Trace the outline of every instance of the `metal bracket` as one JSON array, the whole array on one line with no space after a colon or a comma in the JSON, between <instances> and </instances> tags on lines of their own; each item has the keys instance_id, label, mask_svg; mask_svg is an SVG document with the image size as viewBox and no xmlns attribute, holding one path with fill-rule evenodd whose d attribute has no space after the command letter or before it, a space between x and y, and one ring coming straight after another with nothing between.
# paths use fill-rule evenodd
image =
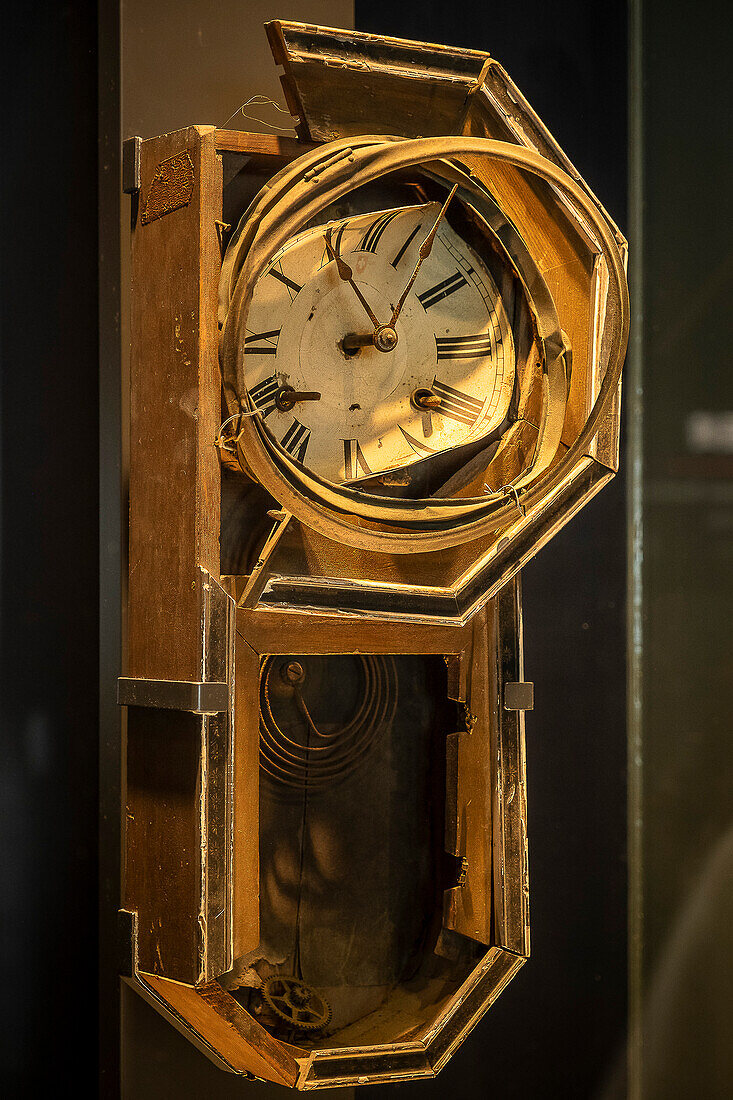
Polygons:
<instances>
[{"instance_id":1,"label":"metal bracket","mask_svg":"<svg viewBox=\"0 0 733 1100\"><path fill-rule=\"evenodd\" d=\"M534 706L534 686L533 682L506 682L504 685L504 709L508 711L523 711L532 710Z\"/></svg>"},{"instance_id":2,"label":"metal bracket","mask_svg":"<svg viewBox=\"0 0 733 1100\"><path fill-rule=\"evenodd\" d=\"M134 978L137 972L137 964L138 954L137 950L138 934L138 912L121 909L118 912L118 973L124 978Z\"/></svg>"},{"instance_id":3,"label":"metal bracket","mask_svg":"<svg viewBox=\"0 0 733 1100\"><path fill-rule=\"evenodd\" d=\"M141 184L141 149L142 139L137 135L124 141L122 147L122 189L124 193L131 194L140 190Z\"/></svg>"},{"instance_id":4,"label":"metal bracket","mask_svg":"<svg viewBox=\"0 0 733 1100\"><path fill-rule=\"evenodd\" d=\"M192 682L120 677L118 681L118 704L124 706L170 709L202 715L211 715L227 711L229 707L229 685L224 682Z\"/></svg>"}]
</instances>

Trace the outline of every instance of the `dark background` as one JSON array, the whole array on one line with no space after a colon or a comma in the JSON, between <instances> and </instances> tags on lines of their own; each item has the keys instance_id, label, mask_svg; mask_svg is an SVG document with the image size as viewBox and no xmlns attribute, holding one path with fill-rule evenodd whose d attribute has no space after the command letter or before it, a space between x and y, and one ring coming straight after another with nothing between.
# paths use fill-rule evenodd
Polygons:
<instances>
[{"instance_id":1,"label":"dark background","mask_svg":"<svg viewBox=\"0 0 733 1100\"><path fill-rule=\"evenodd\" d=\"M459 1100L490 1095L525 1098L596 1096L624 1047L626 1019L626 918L625 563L626 545L624 480L619 476L523 570L526 677L535 682L535 710L526 719L532 957L435 1082L371 1088L370 1096L414 1098L452 1096ZM574 0L557 3L451 4L355 0L356 29L486 50L502 63L622 230L627 228L627 12L625 2L590 3Z\"/></svg>"},{"instance_id":2,"label":"dark background","mask_svg":"<svg viewBox=\"0 0 733 1100\"><path fill-rule=\"evenodd\" d=\"M730 825L731 580L733 517L730 462L686 454L685 415L690 409L732 408L730 363L731 21L726 3L641 0L631 6L632 122L628 129L627 4L529 0L501 5L356 0L356 29L488 50L502 62L631 241L631 282L636 304L635 344L625 390L627 474L618 478L524 570L526 673L536 684L536 709L527 719L532 938L533 956L435 1083L372 1088L369 1095L544 1098L641 1096L639 1052L647 1046L666 1069L644 1079L644 1097L730 1096L724 1050L730 1000L716 1004L710 965L697 968L697 1005L707 1004L706 1047L690 1013L666 1031L637 1007L648 986L652 1008L685 902ZM116 473L117 361L114 306L119 259L115 229L118 169L117 5L36 1L4 15L0 424L0 731L1 745L3 1010L0 1079L16 1096L69 1083L113 1096L117 1087L117 987L111 930L115 888L114 829L106 828L99 875L98 806L114 817L116 791L99 787L101 702L103 773L115 759L113 681L117 647L100 628L100 613L118 597L108 568L120 520L108 488ZM150 1060L150 1096L182 1096L165 1072L174 1061L190 1068L188 1096L213 1095L221 1078L145 1007L128 1021L130 1040ZM627 654L631 671L632 1039L634 1085L627 1088L623 1066L627 1027ZM645 559L631 551L631 648L626 647L627 533L638 534L642 507ZM672 968L667 1001L684 979ZM97 927L102 892L101 976Z\"/></svg>"},{"instance_id":3,"label":"dark background","mask_svg":"<svg viewBox=\"0 0 733 1100\"><path fill-rule=\"evenodd\" d=\"M13 4L3 14L1 215L0 422L0 700L2 852L0 871L3 982L0 1075L6 1094L23 1095L73 1079L75 1088L95 1087L97 1076L97 1018L99 594L98 442L99 424L97 174L97 11L93 2Z\"/></svg>"}]
</instances>

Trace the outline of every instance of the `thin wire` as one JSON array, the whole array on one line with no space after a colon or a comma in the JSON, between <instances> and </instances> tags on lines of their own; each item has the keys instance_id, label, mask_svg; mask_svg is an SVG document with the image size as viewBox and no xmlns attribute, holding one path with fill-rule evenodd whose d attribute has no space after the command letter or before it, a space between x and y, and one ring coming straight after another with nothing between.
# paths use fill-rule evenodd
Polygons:
<instances>
[{"instance_id":1,"label":"thin wire","mask_svg":"<svg viewBox=\"0 0 733 1100\"><path fill-rule=\"evenodd\" d=\"M242 431L226 440L223 439L223 431L234 420L261 414L259 409L254 408L250 410L242 410L227 418L220 426L213 445L223 450L235 452L236 448L230 444L237 444Z\"/></svg>"},{"instance_id":2,"label":"thin wire","mask_svg":"<svg viewBox=\"0 0 733 1100\"><path fill-rule=\"evenodd\" d=\"M520 502L518 490L512 485L503 485L496 490L497 493L501 493L513 499L522 516L526 516L526 507ZM489 494L493 494L494 491L488 483L484 483L484 491Z\"/></svg>"},{"instance_id":3,"label":"thin wire","mask_svg":"<svg viewBox=\"0 0 733 1100\"><path fill-rule=\"evenodd\" d=\"M500 487L498 491L506 496L512 497L514 500L518 509L523 517L526 513L526 508L520 501L518 491L515 486L508 484Z\"/></svg>"},{"instance_id":4,"label":"thin wire","mask_svg":"<svg viewBox=\"0 0 733 1100\"><path fill-rule=\"evenodd\" d=\"M293 972L296 978L303 980L300 946L301 930L301 906L304 882L305 853L309 795L309 764L308 753L310 737L310 730L306 727L306 735L305 748L306 752L305 771L305 781L303 785L303 802L301 823L297 904L294 935Z\"/></svg>"},{"instance_id":5,"label":"thin wire","mask_svg":"<svg viewBox=\"0 0 733 1100\"><path fill-rule=\"evenodd\" d=\"M245 108L249 106L273 106L278 112L291 118L290 112L266 95L258 93L252 96L233 112L225 122L222 128L226 128L229 122L233 119L241 112L244 118L257 123L273 130L278 130L282 132L295 132L295 128L292 124L288 127L282 127L272 123L268 123L258 117L246 113Z\"/></svg>"}]
</instances>

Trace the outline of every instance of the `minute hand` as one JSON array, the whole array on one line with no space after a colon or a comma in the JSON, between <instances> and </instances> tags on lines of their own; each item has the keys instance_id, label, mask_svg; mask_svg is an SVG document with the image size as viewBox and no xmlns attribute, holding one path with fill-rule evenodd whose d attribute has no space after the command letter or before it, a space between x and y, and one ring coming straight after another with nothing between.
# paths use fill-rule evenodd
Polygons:
<instances>
[{"instance_id":1,"label":"minute hand","mask_svg":"<svg viewBox=\"0 0 733 1100\"><path fill-rule=\"evenodd\" d=\"M393 312L390 325L394 327L408 294L414 284L423 262L430 254L439 226L448 206L456 192L459 184L455 184L440 210L430 231L420 247L417 263L403 292Z\"/></svg>"}]
</instances>

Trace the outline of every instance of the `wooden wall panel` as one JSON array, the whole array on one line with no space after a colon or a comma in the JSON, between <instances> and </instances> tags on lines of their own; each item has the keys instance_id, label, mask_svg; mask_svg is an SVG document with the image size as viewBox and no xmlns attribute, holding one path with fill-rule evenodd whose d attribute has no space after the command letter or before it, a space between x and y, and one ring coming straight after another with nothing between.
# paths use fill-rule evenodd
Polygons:
<instances>
[{"instance_id":1,"label":"wooden wall panel","mask_svg":"<svg viewBox=\"0 0 733 1100\"><path fill-rule=\"evenodd\" d=\"M215 219L220 216L214 205L220 203L221 187L216 185L220 167L214 145L214 128L191 128L141 143L141 188L132 236L131 400L130 449L129 676L193 681L202 679L202 636L195 626L199 617L199 565L215 576L219 576L219 461L214 445L220 414L217 350L216 296L220 255ZM193 176L188 198L185 185L186 156ZM154 217L165 203L184 203ZM161 389L169 395L168 402L160 402Z\"/></svg>"},{"instance_id":2,"label":"wooden wall panel","mask_svg":"<svg viewBox=\"0 0 733 1100\"><path fill-rule=\"evenodd\" d=\"M200 789L202 740L205 717L175 711L133 707L128 710L128 748L125 828L127 837L124 908L138 913L139 965L142 970L192 984L199 979L203 952L199 914L201 870L200 825Z\"/></svg>"}]
</instances>

